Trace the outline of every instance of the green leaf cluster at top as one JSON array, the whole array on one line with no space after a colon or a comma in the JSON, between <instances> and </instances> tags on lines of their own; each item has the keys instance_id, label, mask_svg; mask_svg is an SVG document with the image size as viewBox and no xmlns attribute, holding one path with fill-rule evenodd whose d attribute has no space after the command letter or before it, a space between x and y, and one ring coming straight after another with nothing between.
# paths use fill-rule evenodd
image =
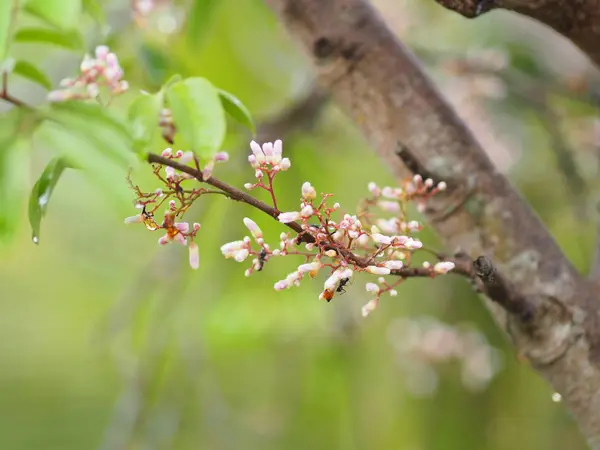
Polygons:
<instances>
[{"instance_id":1,"label":"green leaf cluster at top","mask_svg":"<svg viewBox=\"0 0 600 450\"><path fill-rule=\"evenodd\" d=\"M183 79L174 75L163 87L160 91L154 94L143 93L131 103L128 114L135 147L138 152L144 152L152 142L157 126L161 110L167 107L171 112L176 131L174 145L178 148L191 151L202 160L209 160L220 150L226 133L226 113L255 133L255 126L248 109L233 95L215 87L206 79L199 77Z\"/></svg>"}]
</instances>

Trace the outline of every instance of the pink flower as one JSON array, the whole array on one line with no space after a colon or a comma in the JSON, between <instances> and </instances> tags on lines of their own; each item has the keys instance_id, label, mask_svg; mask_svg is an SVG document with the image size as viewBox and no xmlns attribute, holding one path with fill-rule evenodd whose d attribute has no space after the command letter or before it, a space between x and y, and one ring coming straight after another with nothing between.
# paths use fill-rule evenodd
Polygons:
<instances>
[{"instance_id":1,"label":"pink flower","mask_svg":"<svg viewBox=\"0 0 600 450\"><path fill-rule=\"evenodd\" d=\"M172 241L176 241L183 245L187 245L187 239L182 233L189 233L189 224L185 223L175 222L174 225L178 232L174 233L169 231L158 240L159 245L166 245Z\"/></svg>"}]
</instances>

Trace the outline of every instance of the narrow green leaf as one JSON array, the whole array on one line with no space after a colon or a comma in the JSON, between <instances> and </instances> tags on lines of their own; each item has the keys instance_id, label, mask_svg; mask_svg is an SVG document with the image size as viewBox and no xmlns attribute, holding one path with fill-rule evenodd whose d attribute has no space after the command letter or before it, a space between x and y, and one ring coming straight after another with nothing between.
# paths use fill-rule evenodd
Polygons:
<instances>
[{"instance_id":1,"label":"narrow green leaf","mask_svg":"<svg viewBox=\"0 0 600 450\"><path fill-rule=\"evenodd\" d=\"M97 0L83 0L83 11L90 15L97 23L102 24L106 23L106 16L99 1Z\"/></svg>"},{"instance_id":2,"label":"narrow green leaf","mask_svg":"<svg viewBox=\"0 0 600 450\"><path fill-rule=\"evenodd\" d=\"M208 159L214 156L219 150L224 140L226 129L226 123L224 110L220 100L218 91L210 82L203 78L190 78L175 83L166 90L166 99L172 111L173 118L177 131L176 139L180 138L180 146L192 150L201 158Z\"/></svg>"},{"instance_id":3,"label":"narrow green leaf","mask_svg":"<svg viewBox=\"0 0 600 450\"><path fill-rule=\"evenodd\" d=\"M2 0L0 3L0 62L3 61L7 53L10 40L11 24L12 15L13 1L7 0Z\"/></svg>"},{"instance_id":4,"label":"narrow green leaf","mask_svg":"<svg viewBox=\"0 0 600 450\"><path fill-rule=\"evenodd\" d=\"M128 116L131 126L132 134L134 141L134 147L138 153L143 152L150 143L158 126L160 112L163 106L163 94L160 92L156 94L151 94L141 95L133 101L128 110Z\"/></svg>"},{"instance_id":5,"label":"narrow green leaf","mask_svg":"<svg viewBox=\"0 0 600 450\"><path fill-rule=\"evenodd\" d=\"M24 5L24 10L37 17L45 21L49 24L60 29L74 29L79 22L82 10L82 4L81 0L27 0Z\"/></svg>"},{"instance_id":6,"label":"narrow green leaf","mask_svg":"<svg viewBox=\"0 0 600 450\"><path fill-rule=\"evenodd\" d=\"M104 146L97 140L81 129L74 129L72 124L64 124L46 120L37 130L35 135L40 143L57 152L59 156L65 157L70 166L80 169L85 177L101 188L106 197L111 197L119 203L126 204L130 202L130 192L125 182L126 170L122 164L116 163L114 159L107 156Z\"/></svg>"},{"instance_id":7,"label":"narrow green leaf","mask_svg":"<svg viewBox=\"0 0 600 450\"><path fill-rule=\"evenodd\" d=\"M13 73L20 75L22 77L39 84L48 90L52 89L52 84L48 77L40 70L32 64L26 61L17 61L13 69Z\"/></svg>"},{"instance_id":8,"label":"narrow green leaf","mask_svg":"<svg viewBox=\"0 0 600 450\"><path fill-rule=\"evenodd\" d=\"M192 47L196 47L206 35L209 28L209 23L212 17L212 13L218 2L215 0L193 0L192 6L187 14L186 29L187 40Z\"/></svg>"},{"instance_id":9,"label":"narrow green leaf","mask_svg":"<svg viewBox=\"0 0 600 450\"><path fill-rule=\"evenodd\" d=\"M27 173L29 164L29 154L30 140L22 137L18 137L0 147L0 240L7 240L12 237L19 225L20 211L26 192Z\"/></svg>"},{"instance_id":10,"label":"narrow green leaf","mask_svg":"<svg viewBox=\"0 0 600 450\"><path fill-rule=\"evenodd\" d=\"M15 34L14 39L16 42L31 43L50 44L73 50L80 50L84 49L84 43L81 34L77 31L62 31L44 28L34 27L20 28Z\"/></svg>"},{"instance_id":11,"label":"narrow green leaf","mask_svg":"<svg viewBox=\"0 0 600 450\"><path fill-rule=\"evenodd\" d=\"M40 235L41 221L45 214L53 191L64 170L69 166L65 158L59 157L51 160L32 189L29 201L29 219L32 231L32 239L35 244L39 244Z\"/></svg>"},{"instance_id":12,"label":"narrow green leaf","mask_svg":"<svg viewBox=\"0 0 600 450\"><path fill-rule=\"evenodd\" d=\"M87 140L89 145L95 147L102 155L123 167L133 166L138 162L133 149L133 140L125 120L111 111L95 103L88 103L76 101L51 103L49 118L62 124L74 134L78 134Z\"/></svg>"},{"instance_id":13,"label":"narrow green leaf","mask_svg":"<svg viewBox=\"0 0 600 450\"><path fill-rule=\"evenodd\" d=\"M242 102L236 97L230 93L220 89L218 91L224 110L239 123L247 127L251 131L253 135L256 134L256 128L250 112Z\"/></svg>"}]
</instances>

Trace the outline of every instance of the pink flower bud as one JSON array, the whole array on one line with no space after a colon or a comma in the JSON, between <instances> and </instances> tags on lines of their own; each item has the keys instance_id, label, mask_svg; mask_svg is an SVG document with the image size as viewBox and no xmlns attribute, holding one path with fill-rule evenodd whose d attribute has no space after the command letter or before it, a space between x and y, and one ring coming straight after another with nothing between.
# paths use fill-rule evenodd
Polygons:
<instances>
[{"instance_id":1,"label":"pink flower bud","mask_svg":"<svg viewBox=\"0 0 600 450\"><path fill-rule=\"evenodd\" d=\"M442 181L443 182L438 183L437 188L439 191L443 191L447 189L447 185L446 183Z\"/></svg>"},{"instance_id":2,"label":"pink flower bud","mask_svg":"<svg viewBox=\"0 0 600 450\"><path fill-rule=\"evenodd\" d=\"M390 270L389 268L385 267L372 266L368 266L364 269L368 272L375 275L389 275L391 271Z\"/></svg>"},{"instance_id":3,"label":"pink flower bud","mask_svg":"<svg viewBox=\"0 0 600 450\"><path fill-rule=\"evenodd\" d=\"M402 261L393 260L391 261L386 261L384 264L385 267L391 270L398 270L402 269L403 265Z\"/></svg>"},{"instance_id":4,"label":"pink flower bud","mask_svg":"<svg viewBox=\"0 0 600 450\"><path fill-rule=\"evenodd\" d=\"M283 158L279 164L280 169L281 171L285 171L288 170L291 166L291 161L287 158Z\"/></svg>"},{"instance_id":5,"label":"pink flower bud","mask_svg":"<svg viewBox=\"0 0 600 450\"><path fill-rule=\"evenodd\" d=\"M316 191L312 186L310 182L304 182L302 186L302 197L306 200L311 200L316 198Z\"/></svg>"},{"instance_id":6,"label":"pink flower bud","mask_svg":"<svg viewBox=\"0 0 600 450\"><path fill-rule=\"evenodd\" d=\"M301 274L310 272L317 271L322 267L321 263L317 261L313 261L313 262L300 265L297 270Z\"/></svg>"},{"instance_id":7,"label":"pink flower bud","mask_svg":"<svg viewBox=\"0 0 600 450\"><path fill-rule=\"evenodd\" d=\"M286 280L281 280L277 282L276 282L274 286L274 289L280 291L289 288L289 286Z\"/></svg>"},{"instance_id":8,"label":"pink flower bud","mask_svg":"<svg viewBox=\"0 0 600 450\"><path fill-rule=\"evenodd\" d=\"M372 292L370 293L378 294L380 291L380 289L378 285L374 283L370 282L367 282L365 286L367 292Z\"/></svg>"},{"instance_id":9,"label":"pink flower bud","mask_svg":"<svg viewBox=\"0 0 600 450\"><path fill-rule=\"evenodd\" d=\"M172 155L172 149L170 148L166 148L166 149L162 151L161 156L167 158L171 157Z\"/></svg>"},{"instance_id":10,"label":"pink flower bud","mask_svg":"<svg viewBox=\"0 0 600 450\"><path fill-rule=\"evenodd\" d=\"M199 253L198 246L195 242L191 242L189 246L189 262L192 269L198 269L199 265Z\"/></svg>"},{"instance_id":11,"label":"pink flower bud","mask_svg":"<svg viewBox=\"0 0 600 450\"><path fill-rule=\"evenodd\" d=\"M289 223L300 219L302 215L298 212L294 211L292 212L286 212L282 213L278 216L278 220L282 223Z\"/></svg>"},{"instance_id":12,"label":"pink flower bud","mask_svg":"<svg viewBox=\"0 0 600 450\"><path fill-rule=\"evenodd\" d=\"M306 205L302 208L301 212L301 216L305 218L308 218L312 216L314 212L314 211L311 205Z\"/></svg>"},{"instance_id":13,"label":"pink flower bud","mask_svg":"<svg viewBox=\"0 0 600 450\"><path fill-rule=\"evenodd\" d=\"M244 188L248 190L252 190L254 188L254 184L250 183L245 183L244 186Z\"/></svg>"},{"instance_id":14,"label":"pink flower bud","mask_svg":"<svg viewBox=\"0 0 600 450\"><path fill-rule=\"evenodd\" d=\"M219 152L215 155L214 160L217 162L227 162L229 159L229 155L227 152L223 151L221 152Z\"/></svg>"},{"instance_id":15,"label":"pink flower bud","mask_svg":"<svg viewBox=\"0 0 600 450\"><path fill-rule=\"evenodd\" d=\"M181 153L180 157L179 155L180 160L179 162L183 164L186 164L192 161L194 157L194 153L191 151L185 152L178 151L177 154Z\"/></svg>"},{"instance_id":16,"label":"pink flower bud","mask_svg":"<svg viewBox=\"0 0 600 450\"><path fill-rule=\"evenodd\" d=\"M434 271L438 274L445 274L454 269L455 268L455 264L453 262L449 261L441 261L443 262L439 262L434 265Z\"/></svg>"},{"instance_id":17,"label":"pink flower bud","mask_svg":"<svg viewBox=\"0 0 600 450\"><path fill-rule=\"evenodd\" d=\"M374 242L378 244L385 245L390 245L392 242L392 238L379 233L373 233L371 236Z\"/></svg>"},{"instance_id":18,"label":"pink flower bud","mask_svg":"<svg viewBox=\"0 0 600 450\"><path fill-rule=\"evenodd\" d=\"M394 297L398 295L398 294L397 290L393 289L389 291L389 295Z\"/></svg>"},{"instance_id":19,"label":"pink flower bud","mask_svg":"<svg viewBox=\"0 0 600 450\"><path fill-rule=\"evenodd\" d=\"M136 216L132 216L125 218L124 222L125 224L140 223L144 220L143 219L141 215L134 215Z\"/></svg>"},{"instance_id":20,"label":"pink flower bud","mask_svg":"<svg viewBox=\"0 0 600 450\"><path fill-rule=\"evenodd\" d=\"M363 317L366 317L372 312L376 309L379 303L379 298L376 298L371 300L366 304L362 307L361 312Z\"/></svg>"},{"instance_id":21,"label":"pink flower bud","mask_svg":"<svg viewBox=\"0 0 600 450\"><path fill-rule=\"evenodd\" d=\"M373 182L369 182L368 185L368 189L372 195L376 196L377 197L381 195L381 190L377 185L377 184Z\"/></svg>"},{"instance_id":22,"label":"pink flower bud","mask_svg":"<svg viewBox=\"0 0 600 450\"><path fill-rule=\"evenodd\" d=\"M258 225L252 220L248 218L244 218L243 221L246 227L248 228L252 235L257 241L260 240L262 241L263 235L262 231Z\"/></svg>"},{"instance_id":23,"label":"pink flower bud","mask_svg":"<svg viewBox=\"0 0 600 450\"><path fill-rule=\"evenodd\" d=\"M201 226L199 223L194 223L193 225L193 229L195 232L199 230Z\"/></svg>"},{"instance_id":24,"label":"pink flower bud","mask_svg":"<svg viewBox=\"0 0 600 450\"><path fill-rule=\"evenodd\" d=\"M236 261L241 263L242 262L249 256L249 252L247 249L243 249L239 251L234 255L234 258Z\"/></svg>"}]
</instances>

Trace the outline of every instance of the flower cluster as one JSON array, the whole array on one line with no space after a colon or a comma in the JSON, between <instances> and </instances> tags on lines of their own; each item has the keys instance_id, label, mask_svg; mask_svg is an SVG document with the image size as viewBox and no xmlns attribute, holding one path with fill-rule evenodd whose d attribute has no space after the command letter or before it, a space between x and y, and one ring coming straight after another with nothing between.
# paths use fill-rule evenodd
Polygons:
<instances>
[{"instance_id":1,"label":"flower cluster","mask_svg":"<svg viewBox=\"0 0 600 450\"><path fill-rule=\"evenodd\" d=\"M388 326L388 340L397 353L397 360L402 369L407 372L408 388L416 395L429 395L435 392L438 382L438 376L435 368L441 364L452 361L460 362L462 382L464 386L473 391L477 391L487 386L499 370L500 364L498 350L488 344L484 336L480 333L467 327L456 327L443 323L432 317L406 319L396 319Z\"/></svg>"},{"instance_id":2,"label":"flower cluster","mask_svg":"<svg viewBox=\"0 0 600 450\"><path fill-rule=\"evenodd\" d=\"M199 266L199 249L194 240L201 224L175 221L178 217L182 217L195 200L203 195L216 192L202 188L189 188L183 183L194 178L194 177L184 172L176 171L173 167L156 165L152 171L163 186L150 193L145 193L128 179L131 188L136 194L136 207L142 209L141 213L124 219L126 224L143 223L149 231L164 230L165 234L158 239L159 245L165 245L173 241L189 247L189 265L196 270ZM198 165L198 161L194 156L193 152L173 151L169 148L162 151L162 157L176 161L180 164L186 164L193 161ZM228 161L228 153L220 152L204 166L203 173L204 179L211 177L215 162ZM155 212L164 204L169 205L164 212L164 218L160 224L154 220Z\"/></svg>"},{"instance_id":3,"label":"flower cluster","mask_svg":"<svg viewBox=\"0 0 600 450\"><path fill-rule=\"evenodd\" d=\"M402 187L394 188L388 187L380 188L374 183L368 184L372 197L363 201L359 216L346 214L336 221L334 216L340 208L339 202L328 207L329 194L318 195L316 190L308 180L301 186L301 200L297 210L278 213L278 220L299 232L292 237L291 233L281 233L278 248L273 249L265 243L262 231L256 223L248 218L243 219L253 238L246 236L241 240L228 243L220 247L224 256L241 263L253 255L252 266L246 270L246 276L261 270L266 262L273 257L295 255L305 259L294 271L275 283L274 288L281 291L298 285L306 275L313 279L322 269L330 273L318 298L329 301L338 293L344 292L344 287L357 271L379 276L378 284L368 282L365 289L375 297L363 307L363 315L367 315L378 305L381 295L388 293L393 296L398 294L395 288L407 277L412 254L423 247L421 241L410 235L419 231L422 227L419 222L405 218L407 203L413 201L422 209L427 199L446 188L445 182L435 183L430 179L424 180L418 175L402 183ZM274 208L278 209L273 189L273 180L276 174L290 167L289 159L282 157L282 141L262 145L252 142L249 162L255 171L256 183L245 184L246 189L262 188L271 193ZM454 268L454 263L447 261L434 263L424 262L418 275L433 277L447 273ZM372 222L371 206L377 206L384 211L394 213L394 218L380 218ZM383 275L396 275L396 281L388 283ZM297 248L304 243L304 249Z\"/></svg>"},{"instance_id":4,"label":"flower cluster","mask_svg":"<svg viewBox=\"0 0 600 450\"><path fill-rule=\"evenodd\" d=\"M254 171L256 182L244 184L248 190L262 189L270 193L272 205L257 206L249 196L217 180L210 180L215 163L229 159L227 153L219 153L201 168L198 160L192 152L164 150L161 157L178 164L170 165L166 163L154 166L154 174L164 186L148 194L130 182L131 187L137 194L136 203L142 210L141 214L126 219L126 223L144 223L149 231L165 230L166 234L158 240L163 245L173 241L189 246L191 267L198 268L198 247L193 241L201 225L177 221L200 196L210 193L221 193L237 199L246 197L245 201L271 214L293 231L280 233L278 246L271 246L266 243L261 229L255 221L247 217L242 220L251 235L221 246L221 252L225 257L241 263L252 257L251 265L245 272L246 277L262 269L272 257L297 256L303 260L295 270L274 284L274 288L280 291L299 285L305 277L314 278L323 272L327 274L319 298L330 302L336 294L345 292L345 287L358 272L377 276L377 282L367 282L365 288L372 298L362 309L364 317L376 308L383 294L397 295L397 286L411 276L434 277L445 274L455 268L451 261L425 262L416 268L412 261L413 254L423 248L422 242L414 235L423 228L420 223L407 217L407 205L412 202L422 209L429 198L447 188L445 183L422 178L418 175L404 181L400 187L380 187L373 183L368 185L371 196L361 202L357 215L341 214L339 203L330 204L331 193L319 193L308 180L301 185L299 206L295 210L280 212L273 187L276 175L291 168L290 160L283 157L283 143L279 140L260 145L254 141L250 143L251 153L247 159ZM220 188L213 190L195 187L187 188L186 181L196 178ZM167 202L168 207L161 225L154 221L154 212ZM195 171L177 170L176 166L195 163ZM371 211L375 207L392 217L381 217ZM170 123L165 112L161 117L161 126ZM385 279L392 274L395 279Z\"/></svg>"},{"instance_id":5,"label":"flower cluster","mask_svg":"<svg viewBox=\"0 0 600 450\"><path fill-rule=\"evenodd\" d=\"M66 78L61 81L60 85L63 89L50 91L48 95L48 100L52 102L58 102L76 99L84 100L91 99L96 99L100 93L100 87L106 87L112 95L117 95L125 92L128 88L128 82L122 79L124 73L120 65L116 54L111 52L107 46L96 46L94 58L86 54L80 65L80 75L76 78Z\"/></svg>"}]
</instances>

